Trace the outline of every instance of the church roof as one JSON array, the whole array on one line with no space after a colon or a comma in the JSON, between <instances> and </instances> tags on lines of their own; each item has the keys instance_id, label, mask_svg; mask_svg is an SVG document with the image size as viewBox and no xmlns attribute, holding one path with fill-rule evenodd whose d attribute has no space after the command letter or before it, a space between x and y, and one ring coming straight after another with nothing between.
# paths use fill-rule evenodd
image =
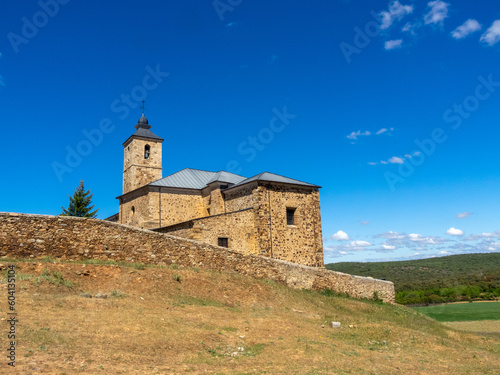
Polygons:
<instances>
[{"instance_id":1,"label":"church roof","mask_svg":"<svg viewBox=\"0 0 500 375\"><path fill-rule=\"evenodd\" d=\"M163 142L164 139L163 139L155 134L150 130L151 126L148 122L147 118L145 117L143 113L136 126L136 132L127 139L123 144L125 146L131 139L135 137L151 139L159 140L159 141Z\"/></svg>"},{"instance_id":2,"label":"church roof","mask_svg":"<svg viewBox=\"0 0 500 375\"><path fill-rule=\"evenodd\" d=\"M259 174L244 180L234 185L235 186L241 185L249 182L256 181L264 181L284 183L290 184L307 186L312 187L319 188L319 186L301 181L272 173L268 172L263 172Z\"/></svg>"},{"instance_id":3,"label":"church roof","mask_svg":"<svg viewBox=\"0 0 500 375\"><path fill-rule=\"evenodd\" d=\"M208 183L217 181L221 182L236 183L245 179L246 178L229 172L222 171L218 172L213 172L187 168L151 183L148 185L154 186L175 187L179 188L202 189L206 187Z\"/></svg>"},{"instance_id":4,"label":"church roof","mask_svg":"<svg viewBox=\"0 0 500 375\"><path fill-rule=\"evenodd\" d=\"M229 172L223 171L219 171L206 183L208 184L214 182L224 182L232 184L237 184L242 181L246 179L246 178Z\"/></svg>"},{"instance_id":5,"label":"church roof","mask_svg":"<svg viewBox=\"0 0 500 375\"><path fill-rule=\"evenodd\" d=\"M224 182L229 184L231 188L255 181L264 181L284 183L319 188L319 186L268 172L264 172L250 178L248 178L225 171L213 172L188 168L187 168L180 171L153 182L148 185L153 186L157 186L181 188L196 189L204 189L209 183L216 182Z\"/></svg>"}]
</instances>

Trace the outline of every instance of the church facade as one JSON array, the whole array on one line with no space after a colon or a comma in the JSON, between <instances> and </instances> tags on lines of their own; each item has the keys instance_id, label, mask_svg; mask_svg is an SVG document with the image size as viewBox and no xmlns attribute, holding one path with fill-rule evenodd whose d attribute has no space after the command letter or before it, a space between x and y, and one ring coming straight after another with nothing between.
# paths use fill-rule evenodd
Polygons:
<instances>
[{"instance_id":1,"label":"church facade","mask_svg":"<svg viewBox=\"0 0 500 375\"><path fill-rule=\"evenodd\" d=\"M153 133L147 119L143 115L136 126L136 131L124 143L123 195L119 196L119 213L117 219L120 223L208 243L249 253L315 267L324 267L319 190L319 186L267 172L248 178L225 171L213 172L187 168L162 178L162 138Z\"/></svg>"}]
</instances>

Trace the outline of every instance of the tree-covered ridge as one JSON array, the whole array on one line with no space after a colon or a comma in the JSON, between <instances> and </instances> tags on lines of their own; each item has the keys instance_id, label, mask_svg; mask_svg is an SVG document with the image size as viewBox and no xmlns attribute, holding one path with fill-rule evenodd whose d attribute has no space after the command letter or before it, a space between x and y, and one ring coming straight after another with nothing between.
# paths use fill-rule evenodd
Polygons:
<instances>
[{"instance_id":1,"label":"tree-covered ridge","mask_svg":"<svg viewBox=\"0 0 500 375\"><path fill-rule=\"evenodd\" d=\"M324 266L328 269L351 274L384 279L394 282L396 293L396 302L406 304L435 303L477 299L497 299L500 295L500 253L492 253L490 254L467 254L417 260L385 262L373 262L369 263L353 262L332 263Z\"/></svg>"}]
</instances>

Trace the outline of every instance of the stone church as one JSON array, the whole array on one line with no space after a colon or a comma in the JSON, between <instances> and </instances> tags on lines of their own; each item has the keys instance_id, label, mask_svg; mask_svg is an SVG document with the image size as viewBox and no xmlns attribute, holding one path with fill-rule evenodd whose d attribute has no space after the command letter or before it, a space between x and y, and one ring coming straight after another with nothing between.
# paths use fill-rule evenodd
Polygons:
<instances>
[{"instance_id":1,"label":"stone church","mask_svg":"<svg viewBox=\"0 0 500 375\"><path fill-rule=\"evenodd\" d=\"M267 172L248 178L225 171L213 172L187 168L162 178L162 138L153 133L144 113L135 127L136 131L124 143L123 195L119 196L119 215L114 219L120 223L195 240L254 254L315 267L324 267L319 192L319 186Z\"/></svg>"}]
</instances>

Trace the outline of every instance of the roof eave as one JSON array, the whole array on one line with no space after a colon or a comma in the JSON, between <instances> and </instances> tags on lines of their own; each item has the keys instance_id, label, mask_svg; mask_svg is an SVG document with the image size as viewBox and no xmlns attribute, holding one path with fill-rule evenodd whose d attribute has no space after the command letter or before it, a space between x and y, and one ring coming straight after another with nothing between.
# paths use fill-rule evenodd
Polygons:
<instances>
[{"instance_id":1,"label":"roof eave","mask_svg":"<svg viewBox=\"0 0 500 375\"><path fill-rule=\"evenodd\" d=\"M159 142L161 143L165 140L161 138L153 138L140 136L134 135L132 135L122 144L125 148L132 140L133 139L139 139L148 141Z\"/></svg>"}]
</instances>

